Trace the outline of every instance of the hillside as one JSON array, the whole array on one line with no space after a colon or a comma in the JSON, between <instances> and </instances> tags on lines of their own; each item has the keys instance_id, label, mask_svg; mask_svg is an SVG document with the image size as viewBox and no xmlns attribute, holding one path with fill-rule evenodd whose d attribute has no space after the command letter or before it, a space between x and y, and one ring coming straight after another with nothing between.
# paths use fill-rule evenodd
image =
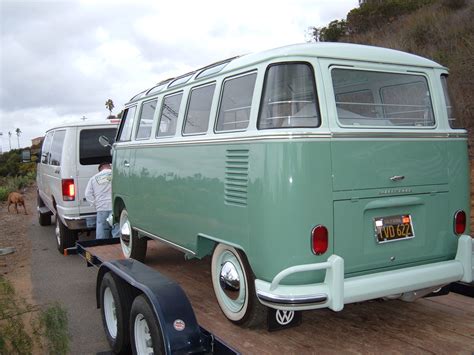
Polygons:
<instances>
[{"instance_id":1,"label":"hillside","mask_svg":"<svg viewBox=\"0 0 474 355\"><path fill-rule=\"evenodd\" d=\"M456 113L460 126L469 129L470 155L474 159L474 6L474 0L373 0L359 8L351 10L347 15L347 19L334 21L325 28L316 29L315 33L323 34L321 40L334 40L392 48L412 53L429 58L449 68L450 72L449 81L450 93L456 108ZM324 38L324 34L331 34L331 38ZM339 31L334 37L334 30Z\"/></svg>"}]
</instances>

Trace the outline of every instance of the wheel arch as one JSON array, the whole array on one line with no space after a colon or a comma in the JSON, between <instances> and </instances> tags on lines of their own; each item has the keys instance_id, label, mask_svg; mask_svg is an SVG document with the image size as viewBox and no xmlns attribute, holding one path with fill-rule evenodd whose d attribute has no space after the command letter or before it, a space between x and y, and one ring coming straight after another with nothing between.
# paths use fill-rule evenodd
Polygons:
<instances>
[{"instance_id":1,"label":"wheel arch","mask_svg":"<svg viewBox=\"0 0 474 355\"><path fill-rule=\"evenodd\" d=\"M242 245L226 240L216 237L200 233L197 237L196 257L201 258L212 254L217 244L224 244L235 248L242 252L247 258L245 249Z\"/></svg>"}]
</instances>

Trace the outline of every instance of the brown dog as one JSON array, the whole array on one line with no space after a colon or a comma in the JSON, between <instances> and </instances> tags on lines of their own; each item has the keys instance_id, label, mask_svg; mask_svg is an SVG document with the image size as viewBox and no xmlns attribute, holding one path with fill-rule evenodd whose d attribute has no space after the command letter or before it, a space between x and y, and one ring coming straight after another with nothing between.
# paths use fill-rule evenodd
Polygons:
<instances>
[{"instance_id":1,"label":"brown dog","mask_svg":"<svg viewBox=\"0 0 474 355\"><path fill-rule=\"evenodd\" d=\"M18 205L23 206L25 213L26 216L27 214L25 203L23 196L19 193L15 192L11 192L8 196L8 212L10 211L9 209L11 204L13 204L15 205L15 209L18 215Z\"/></svg>"}]
</instances>

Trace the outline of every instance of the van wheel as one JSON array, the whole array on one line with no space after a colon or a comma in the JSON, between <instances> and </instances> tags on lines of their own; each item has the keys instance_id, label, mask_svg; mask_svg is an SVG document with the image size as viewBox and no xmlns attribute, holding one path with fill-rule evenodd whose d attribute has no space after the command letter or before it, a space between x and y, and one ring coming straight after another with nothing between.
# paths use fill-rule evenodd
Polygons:
<instances>
[{"instance_id":1,"label":"van wheel","mask_svg":"<svg viewBox=\"0 0 474 355\"><path fill-rule=\"evenodd\" d=\"M218 244L215 248L212 256L211 269L212 282L215 294L220 307L225 316L233 323L246 327L254 327L262 324L266 318L267 308L257 300L254 283L255 278L252 273L246 257L244 253L232 247L222 244Z\"/></svg>"},{"instance_id":2,"label":"van wheel","mask_svg":"<svg viewBox=\"0 0 474 355\"><path fill-rule=\"evenodd\" d=\"M157 355L161 354L165 354L161 329L158 321L155 316L153 310L145 296L140 295L133 301L130 317L130 334L133 354L153 354Z\"/></svg>"},{"instance_id":3,"label":"van wheel","mask_svg":"<svg viewBox=\"0 0 474 355\"><path fill-rule=\"evenodd\" d=\"M46 213L41 213L38 209L38 221L41 226L46 226L51 225L51 214L50 212ZM45 205L43 201L39 195L39 193L37 193L37 206L40 207L45 207Z\"/></svg>"},{"instance_id":4,"label":"van wheel","mask_svg":"<svg viewBox=\"0 0 474 355\"><path fill-rule=\"evenodd\" d=\"M57 244L58 251L62 254L64 254L64 250L75 245L76 240L77 236L77 231L68 229L62 222L59 216L56 214L56 223L55 232Z\"/></svg>"},{"instance_id":5,"label":"van wheel","mask_svg":"<svg viewBox=\"0 0 474 355\"><path fill-rule=\"evenodd\" d=\"M118 354L128 354L130 351L130 344L129 323L130 311L133 298L129 288L122 281L115 277L111 272L107 272L104 276L100 285L100 301L102 321L108 342L113 351Z\"/></svg>"},{"instance_id":6,"label":"van wheel","mask_svg":"<svg viewBox=\"0 0 474 355\"><path fill-rule=\"evenodd\" d=\"M145 260L147 247L147 238L140 238L137 232L133 230L128 217L128 213L124 208L120 215L120 240L123 253L126 258L132 258L139 261L143 262Z\"/></svg>"}]
</instances>

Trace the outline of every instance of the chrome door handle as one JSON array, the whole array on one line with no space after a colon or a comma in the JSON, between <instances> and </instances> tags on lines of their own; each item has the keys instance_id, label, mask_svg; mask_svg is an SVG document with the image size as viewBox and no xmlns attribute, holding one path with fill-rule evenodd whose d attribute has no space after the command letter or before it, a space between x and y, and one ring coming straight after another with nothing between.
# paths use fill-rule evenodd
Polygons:
<instances>
[{"instance_id":1,"label":"chrome door handle","mask_svg":"<svg viewBox=\"0 0 474 355\"><path fill-rule=\"evenodd\" d=\"M400 181L404 179L406 177L404 176L400 176L394 175L396 176L392 176L390 179L390 180L395 182L396 181Z\"/></svg>"}]
</instances>

